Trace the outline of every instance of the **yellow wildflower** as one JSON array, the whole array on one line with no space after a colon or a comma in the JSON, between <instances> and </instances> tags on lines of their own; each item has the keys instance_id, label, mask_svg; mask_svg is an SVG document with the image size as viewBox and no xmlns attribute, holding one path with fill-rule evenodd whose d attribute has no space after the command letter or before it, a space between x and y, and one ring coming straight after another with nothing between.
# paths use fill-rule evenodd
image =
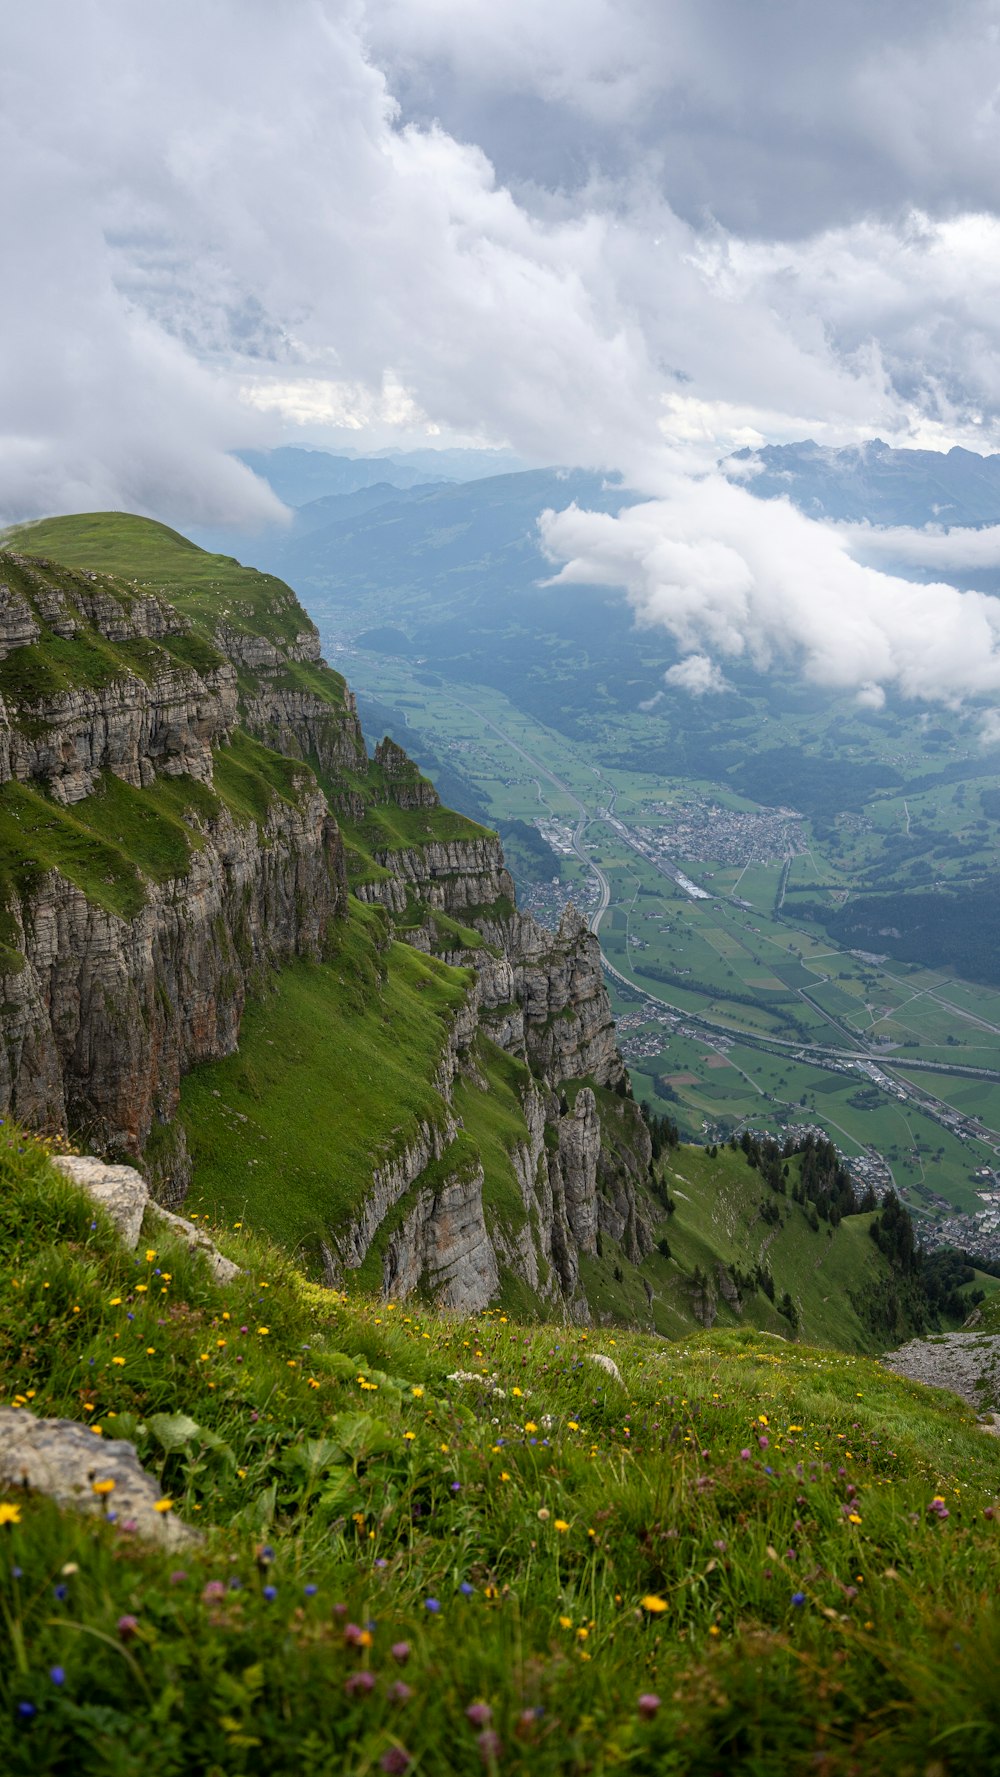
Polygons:
<instances>
[{"instance_id":1,"label":"yellow wildflower","mask_svg":"<svg viewBox=\"0 0 1000 1777\"><path fill-rule=\"evenodd\" d=\"M126 1360L119 1356L114 1356L111 1360L112 1366L123 1367Z\"/></svg>"},{"instance_id":2,"label":"yellow wildflower","mask_svg":"<svg viewBox=\"0 0 1000 1777\"><path fill-rule=\"evenodd\" d=\"M114 1479L110 1478L92 1482L92 1491L98 1495L108 1495L114 1490L116 1484Z\"/></svg>"},{"instance_id":3,"label":"yellow wildflower","mask_svg":"<svg viewBox=\"0 0 1000 1777\"><path fill-rule=\"evenodd\" d=\"M567 1521L560 1519L554 1520L554 1527L560 1534L568 1532L570 1527Z\"/></svg>"},{"instance_id":4,"label":"yellow wildflower","mask_svg":"<svg viewBox=\"0 0 1000 1777\"><path fill-rule=\"evenodd\" d=\"M641 1599L641 1607L648 1612L656 1615L669 1609L667 1601L658 1595L648 1594Z\"/></svg>"},{"instance_id":5,"label":"yellow wildflower","mask_svg":"<svg viewBox=\"0 0 1000 1777\"><path fill-rule=\"evenodd\" d=\"M21 1521L21 1508L17 1504L0 1503L0 1525L9 1523L16 1524Z\"/></svg>"},{"instance_id":6,"label":"yellow wildflower","mask_svg":"<svg viewBox=\"0 0 1000 1777\"><path fill-rule=\"evenodd\" d=\"M171 1498L165 1497L155 1502L154 1507L155 1511L162 1514L171 1511L174 1503Z\"/></svg>"}]
</instances>

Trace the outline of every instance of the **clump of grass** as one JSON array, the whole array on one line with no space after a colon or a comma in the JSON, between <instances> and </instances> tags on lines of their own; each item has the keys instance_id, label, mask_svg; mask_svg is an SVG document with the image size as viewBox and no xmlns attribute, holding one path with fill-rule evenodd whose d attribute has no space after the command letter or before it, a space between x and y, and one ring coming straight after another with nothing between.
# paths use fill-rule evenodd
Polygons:
<instances>
[{"instance_id":1,"label":"clump of grass","mask_svg":"<svg viewBox=\"0 0 1000 1777\"><path fill-rule=\"evenodd\" d=\"M212 1230L244 1270L225 1290L152 1220L136 1255L126 1253L99 1213L50 1167L45 1146L8 1127L0 1136L0 1359L5 1405L91 1423L95 1441L129 1435L175 1510L205 1536L184 1558L140 1546L115 1518L112 1492L98 1526L19 1493L0 1501L0 1602L10 1651L0 1670L0 1744L4 1771L93 1773L284 1772L717 1772L989 1771L1000 1761L1000 1701L988 1679L1000 1650L998 1609L1000 1450L959 1402L885 1374L873 1361L739 1331L669 1343L616 1330L520 1326L497 1310L469 1320L318 1288L244 1224ZM588 1360L593 1349L615 1358L622 1384Z\"/></svg>"}]
</instances>

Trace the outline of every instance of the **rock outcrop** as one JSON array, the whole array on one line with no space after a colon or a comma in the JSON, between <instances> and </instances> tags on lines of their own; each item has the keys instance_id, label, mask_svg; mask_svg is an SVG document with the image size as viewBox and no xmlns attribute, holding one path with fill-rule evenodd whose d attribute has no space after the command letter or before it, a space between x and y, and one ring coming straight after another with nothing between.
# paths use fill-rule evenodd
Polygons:
<instances>
[{"instance_id":1,"label":"rock outcrop","mask_svg":"<svg viewBox=\"0 0 1000 1777\"><path fill-rule=\"evenodd\" d=\"M124 1165L107 1165L94 1156L53 1155L52 1164L82 1190L112 1221L128 1250L134 1251L138 1245L144 1218L148 1210L158 1224L183 1241L191 1251L204 1258L216 1282L226 1285L239 1275L239 1267L218 1250L205 1231L189 1220L166 1209L153 1201L147 1182L134 1168Z\"/></svg>"},{"instance_id":2,"label":"rock outcrop","mask_svg":"<svg viewBox=\"0 0 1000 1777\"><path fill-rule=\"evenodd\" d=\"M157 1482L143 1471L133 1444L122 1439L102 1438L86 1426L70 1420L36 1417L26 1409L0 1408L0 1490L41 1493L63 1508L110 1519L118 1529L173 1550L200 1540L198 1533L178 1519L170 1509L156 1509L161 1497ZM104 1484L106 1491L94 1491Z\"/></svg>"}]
</instances>

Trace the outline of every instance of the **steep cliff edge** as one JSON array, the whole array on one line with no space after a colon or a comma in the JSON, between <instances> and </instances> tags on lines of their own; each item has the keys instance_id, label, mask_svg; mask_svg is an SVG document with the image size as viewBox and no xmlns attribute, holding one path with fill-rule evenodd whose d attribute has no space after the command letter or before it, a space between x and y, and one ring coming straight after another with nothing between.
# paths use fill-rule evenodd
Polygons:
<instances>
[{"instance_id":1,"label":"steep cliff edge","mask_svg":"<svg viewBox=\"0 0 1000 1777\"><path fill-rule=\"evenodd\" d=\"M31 1124L77 1133L104 1152L142 1158L163 1200L209 1202L258 1221L336 1280L351 1273L398 1295L418 1288L455 1307L476 1308L504 1293L524 1305L559 1302L580 1319L589 1313L580 1264L605 1232L634 1264L653 1246L646 1190L650 1145L618 1052L596 942L572 910L554 937L518 911L497 836L446 809L403 752L386 740L369 760L347 685L320 660L316 631L288 588L142 519L87 515L21 528L0 560L0 1106Z\"/></svg>"}]
</instances>

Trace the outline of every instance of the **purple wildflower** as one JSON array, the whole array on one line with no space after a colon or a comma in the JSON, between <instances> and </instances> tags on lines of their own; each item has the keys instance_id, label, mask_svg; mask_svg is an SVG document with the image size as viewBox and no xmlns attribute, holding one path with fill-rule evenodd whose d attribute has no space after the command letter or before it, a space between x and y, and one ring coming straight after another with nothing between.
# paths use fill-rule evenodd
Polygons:
<instances>
[{"instance_id":1,"label":"purple wildflower","mask_svg":"<svg viewBox=\"0 0 1000 1777\"><path fill-rule=\"evenodd\" d=\"M375 1676L369 1671L363 1670L353 1673L345 1682L344 1689L346 1694L350 1696L358 1694L366 1696L372 1691L375 1685Z\"/></svg>"},{"instance_id":2,"label":"purple wildflower","mask_svg":"<svg viewBox=\"0 0 1000 1777\"><path fill-rule=\"evenodd\" d=\"M475 1728L487 1728L492 1720L492 1710L487 1703L474 1703L467 1707L465 1713L468 1720Z\"/></svg>"},{"instance_id":3,"label":"purple wildflower","mask_svg":"<svg viewBox=\"0 0 1000 1777\"><path fill-rule=\"evenodd\" d=\"M123 1614L117 1621L116 1627L120 1638L124 1641L130 1640L137 1634L139 1627L139 1620L133 1614Z\"/></svg>"},{"instance_id":4,"label":"purple wildflower","mask_svg":"<svg viewBox=\"0 0 1000 1777\"><path fill-rule=\"evenodd\" d=\"M380 1769L392 1777L399 1777L408 1770L411 1763L411 1755L402 1747L397 1745L389 1748L382 1755L379 1761Z\"/></svg>"},{"instance_id":5,"label":"purple wildflower","mask_svg":"<svg viewBox=\"0 0 1000 1777\"><path fill-rule=\"evenodd\" d=\"M662 1704L659 1696L654 1693L644 1693L639 1696L637 1705L640 1715L645 1719L653 1719Z\"/></svg>"},{"instance_id":6,"label":"purple wildflower","mask_svg":"<svg viewBox=\"0 0 1000 1777\"><path fill-rule=\"evenodd\" d=\"M406 1663L410 1656L410 1644L404 1640L393 1644L391 1648L391 1653L393 1657L398 1663L402 1665Z\"/></svg>"}]
</instances>

